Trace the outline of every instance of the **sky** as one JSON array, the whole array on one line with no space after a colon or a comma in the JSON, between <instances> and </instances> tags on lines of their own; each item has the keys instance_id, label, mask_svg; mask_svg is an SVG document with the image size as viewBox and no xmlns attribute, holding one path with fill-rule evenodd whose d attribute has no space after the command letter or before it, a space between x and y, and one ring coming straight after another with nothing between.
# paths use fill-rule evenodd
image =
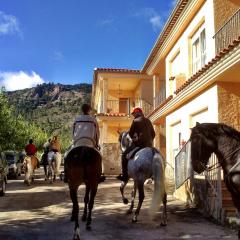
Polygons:
<instances>
[{"instance_id":1,"label":"sky","mask_svg":"<svg viewBox=\"0 0 240 240\"><path fill-rule=\"evenodd\" d=\"M141 69L159 35L171 12L176 3L176 0L65 0L0 0L0 86L5 86L6 90L10 91L32 87L38 84L51 82L65 84L92 83L94 68L116 68Z\"/></svg>"}]
</instances>

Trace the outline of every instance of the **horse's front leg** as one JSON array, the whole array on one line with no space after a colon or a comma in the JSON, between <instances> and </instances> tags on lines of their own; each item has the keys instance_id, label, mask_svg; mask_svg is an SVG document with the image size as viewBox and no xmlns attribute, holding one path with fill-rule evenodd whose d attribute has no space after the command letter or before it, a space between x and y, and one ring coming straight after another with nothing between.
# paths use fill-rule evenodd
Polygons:
<instances>
[{"instance_id":1,"label":"horse's front leg","mask_svg":"<svg viewBox=\"0 0 240 240\"><path fill-rule=\"evenodd\" d=\"M78 188L77 187L75 188L71 188L70 191L70 195L73 205L71 220L72 221L76 222L75 223L74 233L73 240L80 240L80 231L78 218L79 210L78 200L77 196L77 192Z\"/></svg>"},{"instance_id":2,"label":"horse's front leg","mask_svg":"<svg viewBox=\"0 0 240 240\"><path fill-rule=\"evenodd\" d=\"M131 203L130 207L127 212L127 214L131 214L133 210L134 206L134 202L136 194L136 188L137 190L136 185L134 181L134 186L131 194L132 200L131 198Z\"/></svg>"},{"instance_id":3,"label":"horse's front leg","mask_svg":"<svg viewBox=\"0 0 240 240\"><path fill-rule=\"evenodd\" d=\"M162 201L163 202L163 206L162 219L161 226L166 226L167 224L167 195L165 191Z\"/></svg>"},{"instance_id":4,"label":"horse's front leg","mask_svg":"<svg viewBox=\"0 0 240 240\"><path fill-rule=\"evenodd\" d=\"M120 190L122 198L122 200L124 204L128 204L128 200L129 199L125 198L124 194L124 190L128 182L121 182Z\"/></svg>"},{"instance_id":5,"label":"horse's front leg","mask_svg":"<svg viewBox=\"0 0 240 240\"><path fill-rule=\"evenodd\" d=\"M86 184L86 187L84 199L84 209L82 217L82 221L86 221L87 217L87 211L89 199L89 195L90 189L89 184Z\"/></svg>"},{"instance_id":6,"label":"horse's front leg","mask_svg":"<svg viewBox=\"0 0 240 240\"><path fill-rule=\"evenodd\" d=\"M139 199L137 208L134 214L133 213L132 222L137 222L137 218L140 212L141 207L144 199L145 198L144 191L144 184L145 183L141 182L137 184L137 186L139 194Z\"/></svg>"},{"instance_id":7,"label":"horse's front leg","mask_svg":"<svg viewBox=\"0 0 240 240\"><path fill-rule=\"evenodd\" d=\"M87 230L91 230L91 226L92 218L91 218L93 206L94 205L94 201L97 191L97 184L96 182L96 186L91 186L90 195L90 197L88 205L88 213L87 217L86 228Z\"/></svg>"}]
</instances>

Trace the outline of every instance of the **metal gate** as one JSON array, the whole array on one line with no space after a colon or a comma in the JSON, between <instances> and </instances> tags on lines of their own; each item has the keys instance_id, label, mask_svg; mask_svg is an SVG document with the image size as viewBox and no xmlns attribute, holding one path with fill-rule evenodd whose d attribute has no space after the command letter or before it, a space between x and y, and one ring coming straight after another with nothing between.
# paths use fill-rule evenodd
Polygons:
<instances>
[{"instance_id":1,"label":"metal gate","mask_svg":"<svg viewBox=\"0 0 240 240\"><path fill-rule=\"evenodd\" d=\"M193 172L192 170L191 161L191 154L190 156L191 150L191 144L189 140L182 148L179 152L175 157L175 181L176 189L180 187L186 180L190 178Z\"/></svg>"},{"instance_id":2,"label":"metal gate","mask_svg":"<svg viewBox=\"0 0 240 240\"><path fill-rule=\"evenodd\" d=\"M176 189L180 187L186 180L190 178L193 180L193 184L198 179L204 179L204 187L205 191L197 192L197 194L201 194L203 196L199 197L205 202L202 205L204 206L202 210L208 215L214 217L217 221L222 221L222 193L221 182L222 180L221 169L218 165L218 160L215 154L212 154L209 160L208 170L201 174L200 175L194 172L193 173L191 162L191 144L190 139L178 153L175 158L175 181Z\"/></svg>"}]
</instances>

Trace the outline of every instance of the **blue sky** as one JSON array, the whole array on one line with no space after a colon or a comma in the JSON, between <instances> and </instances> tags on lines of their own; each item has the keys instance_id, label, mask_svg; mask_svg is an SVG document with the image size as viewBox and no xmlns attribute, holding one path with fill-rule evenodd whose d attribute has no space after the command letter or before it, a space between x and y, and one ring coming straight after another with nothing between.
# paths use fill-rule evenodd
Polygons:
<instances>
[{"instance_id":1,"label":"blue sky","mask_svg":"<svg viewBox=\"0 0 240 240\"><path fill-rule=\"evenodd\" d=\"M34 86L39 83L48 82L67 84L92 83L93 69L97 67L141 69L172 9L175 4L176 0L82 0L0 0L0 86L4 84L8 91Z\"/></svg>"}]
</instances>

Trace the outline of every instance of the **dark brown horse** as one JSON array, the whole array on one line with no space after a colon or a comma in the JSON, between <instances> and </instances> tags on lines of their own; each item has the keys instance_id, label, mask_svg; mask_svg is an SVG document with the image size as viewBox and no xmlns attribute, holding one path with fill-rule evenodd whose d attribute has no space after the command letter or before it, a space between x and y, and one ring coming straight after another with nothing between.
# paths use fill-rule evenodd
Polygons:
<instances>
[{"instance_id":1,"label":"dark brown horse","mask_svg":"<svg viewBox=\"0 0 240 240\"><path fill-rule=\"evenodd\" d=\"M200 124L199 123L192 129L191 138L190 136L191 144L191 155L193 170L200 173L207 169L208 161L212 153L215 153L222 168L224 172L224 180L228 189L231 194L233 202L238 211L237 216L240 219L240 133L231 127L224 124L210 123L204 123ZM240 231L239 229L238 234L240 240Z\"/></svg>"},{"instance_id":2,"label":"dark brown horse","mask_svg":"<svg viewBox=\"0 0 240 240\"><path fill-rule=\"evenodd\" d=\"M100 153L96 150L92 148L88 147L79 147L71 150L65 159L66 163L66 173L70 192L70 196L73 204L71 220L75 222L75 226L74 235L73 239L80 240L80 233L78 217L79 213L78 197L77 196L78 189L81 184L84 183L86 187L84 201L84 209L82 217L82 221L86 221L86 229L91 231L92 212L94 201L96 195L101 174L102 170L102 159Z\"/></svg>"}]
</instances>

